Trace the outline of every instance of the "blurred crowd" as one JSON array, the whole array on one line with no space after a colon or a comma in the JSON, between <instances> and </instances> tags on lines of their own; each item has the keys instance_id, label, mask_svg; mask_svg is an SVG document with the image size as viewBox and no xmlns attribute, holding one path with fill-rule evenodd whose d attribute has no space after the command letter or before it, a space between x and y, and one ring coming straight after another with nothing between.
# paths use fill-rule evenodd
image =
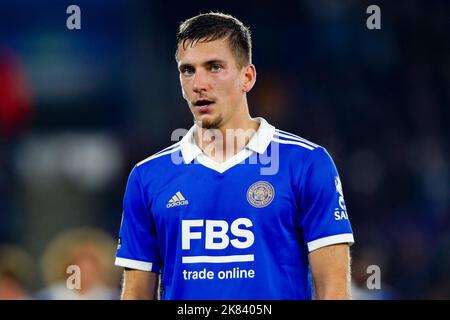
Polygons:
<instances>
[{"instance_id":1,"label":"blurred crowd","mask_svg":"<svg viewBox=\"0 0 450 320\"><path fill-rule=\"evenodd\" d=\"M450 1L380 1L382 30L366 29L365 1L319 0L265 2L248 0L245 7L232 1L219 1L210 4L199 1L77 1L81 9L81 30L68 30L65 25L67 1L1 1L0 11L5 19L0 19L0 299L115 299L119 298L120 270L113 266L116 238L120 223L122 199L128 173L135 163L171 144L170 137L174 129L191 127L192 118L182 98L174 56L175 36L179 22L200 12L221 11L235 15L251 28L253 39L253 54L258 76L256 85L248 97L252 116L262 116L279 128L302 136L327 148L339 169L356 243L352 248L353 294L356 299L450 299L450 58ZM379 266L381 273L381 289L368 290L368 266ZM68 290L69 266L80 266L80 289Z\"/></svg>"},{"instance_id":2,"label":"blurred crowd","mask_svg":"<svg viewBox=\"0 0 450 320\"><path fill-rule=\"evenodd\" d=\"M62 232L49 242L39 261L35 261L27 251L17 245L0 245L0 300L24 300L28 299L49 300L117 300L120 295L118 285L119 269L113 266L114 255L116 243L111 237L101 230L90 227L85 227ZM41 284L37 286L38 275L42 280Z\"/></svg>"}]
</instances>

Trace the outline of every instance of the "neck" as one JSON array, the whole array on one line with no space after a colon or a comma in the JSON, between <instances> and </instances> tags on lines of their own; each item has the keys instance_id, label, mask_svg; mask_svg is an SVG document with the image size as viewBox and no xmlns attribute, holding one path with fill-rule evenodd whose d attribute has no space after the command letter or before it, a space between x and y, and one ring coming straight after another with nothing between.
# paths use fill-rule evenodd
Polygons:
<instances>
[{"instance_id":1,"label":"neck","mask_svg":"<svg viewBox=\"0 0 450 320\"><path fill-rule=\"evenodd\" d=\"M195 143L199 146L206 155L217 162L223 162L235 155L244 149L253 135L259 127L258 121L251 118L248 112L239 115L237 114L231 119L216 129L207 129L196 127L194 134Z\"/></svg>"}]
</instances>

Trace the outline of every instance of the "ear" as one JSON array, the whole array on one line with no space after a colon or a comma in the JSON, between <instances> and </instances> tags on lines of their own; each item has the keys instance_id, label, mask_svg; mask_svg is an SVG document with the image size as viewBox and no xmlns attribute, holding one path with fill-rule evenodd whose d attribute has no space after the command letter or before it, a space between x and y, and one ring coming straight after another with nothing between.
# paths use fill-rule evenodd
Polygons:
<instances>
[{"instance_id":1,"label":"ear","mask_svg":"<svg viewBox=\"0 0 450 320\"><path fill-rule=\"evenodd\" d=\"M244 67L243 68L243 75L244 79L242 87L242 91L247 93L248 92L252 89L256 81L256 69L254 65L250 64Z\"/></svg>"}]
</instances>

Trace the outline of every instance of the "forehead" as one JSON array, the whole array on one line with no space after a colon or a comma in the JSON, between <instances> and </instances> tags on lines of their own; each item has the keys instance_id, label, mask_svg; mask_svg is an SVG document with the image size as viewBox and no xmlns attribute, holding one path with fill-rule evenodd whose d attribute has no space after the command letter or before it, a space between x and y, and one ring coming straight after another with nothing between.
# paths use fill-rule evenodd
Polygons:
<instances>
[{"instance_id":1,"label":"forehead","mask_svg":"<svg viewBox=\"0 0 450 320\"><path fill-rule=\"evenodd\" d=\"M195 64L213 60L221 60L226 61L234 59L229 43L227 38L206 42L195 42L192 46L192 42L188 40L185 43L184 49L181 42L178 46L178 64L184 63Z\"/></svg>"}]
</instances>

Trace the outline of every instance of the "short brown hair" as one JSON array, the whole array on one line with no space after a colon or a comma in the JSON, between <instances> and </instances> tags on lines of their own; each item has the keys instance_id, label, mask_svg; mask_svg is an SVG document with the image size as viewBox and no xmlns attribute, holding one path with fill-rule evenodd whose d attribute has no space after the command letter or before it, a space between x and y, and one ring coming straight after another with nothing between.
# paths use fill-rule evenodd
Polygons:
<instances>
[{"instance_id":1,"label":"short brown hair","mask_svg":"<svg viewBox=\"0 0 450 320\"><path fill-rule=\"evenodd\" d=\"M190 42L191 46L198 42L207 42L227 38L231 49L239 66L243 66L252 62L252 56L251 52L252 48L250 30L240 21L234 17L227 14L210 12L205 14L200 14L194 17L188 19L181 23L177 37L177 45L176 58L178 61L178 45L182 45L186 49L186 43Z\"/></svg>"}]
</instances>

